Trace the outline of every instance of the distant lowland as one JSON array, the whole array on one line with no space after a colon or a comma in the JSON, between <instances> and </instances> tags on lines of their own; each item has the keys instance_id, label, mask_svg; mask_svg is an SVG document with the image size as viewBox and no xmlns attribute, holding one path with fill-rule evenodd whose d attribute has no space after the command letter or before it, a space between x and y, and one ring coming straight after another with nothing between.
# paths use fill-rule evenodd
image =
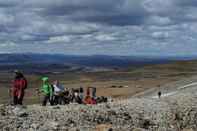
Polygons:
<instances>
[{"instance_id":1,"label":"distant lowland","mask_svg":"<svg viewBox=\"0 0 197 131\"><path fill-rule=\"evenodd\" d=\"M195 57L161 57L139 56L119 56L99 55L83 56L77 55L73 55L51 54L34 54L29 53L25 54L0 54L0 71L4 71L9 72L13 71L15 69L23 70L24 72L31 73L51 73L72 72L90 72L107 71L111 71L119 69L136 68L146 66L144 65L164 64L176 61L177 60L188 60L195 59Z\"/></svg>"},{"instance_id":2,"label":"distant lowland","mask_svg":"<svg viewBox=\"0 0 197 131\"><path fill-rule=\"evenodd\" d=\"M28 81L28 87L26 96L25 101L26 104L32 104L39 103L39 98L36 93L35 89L39 88L42 84L41 77L44 76L48 76L51 83L55 80L59 80L65 88L75 88L84 87L84 89L88 87L97 87L97 96L103 96L115 98L125 98L143 94L144 91L149 90L155 89L162 87L166 87L166 84L168 84L182 80L184 81L182 86L189 84L193 81L193 77L195 77L197 81L197 60L194 59L197 57L161 57L139 56L118 56L96 55L88 56L66 55L61 55L57 54L53 55L49 54L0 54L0 103L7 103L9 100L9 95L7 89L11 87L11 82L14 78L13 70L17 69L23 72ZM192 81L186 80L187 84L184 80L192 77Z\"/></svg>"}]
</instances>

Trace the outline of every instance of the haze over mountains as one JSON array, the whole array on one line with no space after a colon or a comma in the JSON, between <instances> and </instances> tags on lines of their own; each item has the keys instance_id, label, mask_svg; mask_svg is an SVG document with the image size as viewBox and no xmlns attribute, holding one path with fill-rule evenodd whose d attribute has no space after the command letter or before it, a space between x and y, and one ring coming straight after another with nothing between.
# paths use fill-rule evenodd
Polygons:
<instances>
[{"instance_id":1,"label":"haze over mountains","mask_svg":"<svg viewBox=\"0 0 197 131\"><path fill-rule=\"evenodd\" d=\"M176 60L185 60L194 59L194 57L159 57L137 56L114 56L100 55L84 56L70 55L52 54L54 55L48 54L34 54L28 53L26 54L0 54L0 70L9 71L11 71L15 69L21 69L28 72L38 72L43 71L41 72L54 71L60 72L63 71L105 71L124 68L133 67L140 67L146 65L158 64L167 63Z\"/></svg>"}]
</instances>

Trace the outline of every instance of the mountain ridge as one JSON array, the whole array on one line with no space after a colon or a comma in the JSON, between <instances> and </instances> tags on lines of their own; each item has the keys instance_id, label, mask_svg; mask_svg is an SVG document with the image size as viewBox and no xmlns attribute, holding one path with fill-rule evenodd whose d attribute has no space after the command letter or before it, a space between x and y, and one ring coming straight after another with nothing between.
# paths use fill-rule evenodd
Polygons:
<instances>
[{"instance_id":1,"label":"mountain ridge","mask_svg":"<svg viewBox=\"0 0 197 131\"><path fill-rule=\"evenodd\" d=\"M27 53L23 54L0 54L0 71L12 71L15 69L23 70L26 72L39 72L45 70L53 72L54 71L62 72L67 71L91 71L89 72L96 71L108 71L122 69L133 68L137 68L146 66L151 65L166 64L178 61L186 61L196 59L193 57L164 57L140 56L121 56L99 55L75 55L53 54L40 54Z\"/></svg>"}]
</instances>

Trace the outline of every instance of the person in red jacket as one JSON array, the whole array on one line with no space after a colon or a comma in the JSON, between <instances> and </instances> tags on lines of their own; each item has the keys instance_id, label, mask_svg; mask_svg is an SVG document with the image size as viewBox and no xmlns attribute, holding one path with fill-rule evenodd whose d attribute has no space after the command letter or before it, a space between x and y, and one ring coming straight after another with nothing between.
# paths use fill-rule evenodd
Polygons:
<instances>
[{"instance_id":1,"label":"person in red jacket","mask_svg":"<svg viewBox=\"0 0 197 131\"><path fill-rule=\"evenodd\" d=\"M84 104L90 104L95 105L96 104L96 100L92 97L90 95L90 87L88 87L86 92L86 96L84 100Z\"/></svg>"},{"instance_id":2,"label":"person in red jacket","mask_svg":"<svg viewBox=\"0 0 197 131\"><path fill-rule=\"evenodd\" d=\"M23 74L21 72L17 71L15 71L16 76L15 77L14 82L13 80L13 85L11 91L12 89L13 104L16 105L22 105L23 103L23 98L25 94L25 90L27 87L27 81Z\"/></svg>"}]
</instances>

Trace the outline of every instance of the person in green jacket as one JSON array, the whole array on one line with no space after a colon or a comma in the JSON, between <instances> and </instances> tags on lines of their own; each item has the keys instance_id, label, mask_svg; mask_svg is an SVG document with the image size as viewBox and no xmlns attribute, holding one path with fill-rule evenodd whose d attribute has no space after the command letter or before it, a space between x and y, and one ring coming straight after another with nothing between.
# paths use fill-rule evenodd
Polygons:
<instances>
[{"instance_id":1,"label":"person in green jacket","mask_svg":"<svg viewBox=\"0 0 197 131\"><path fill-rule=\"evenodd\" d=\"M42 106L46 106L47 102L49 101L52 106L53 104L52 99L51 99L53 96L53 87L49 84L49 80L48 77L44 77L42 78L43 84L41 88L41 91L44 96L42 102Z\"/></svg>"}]
</instances>

